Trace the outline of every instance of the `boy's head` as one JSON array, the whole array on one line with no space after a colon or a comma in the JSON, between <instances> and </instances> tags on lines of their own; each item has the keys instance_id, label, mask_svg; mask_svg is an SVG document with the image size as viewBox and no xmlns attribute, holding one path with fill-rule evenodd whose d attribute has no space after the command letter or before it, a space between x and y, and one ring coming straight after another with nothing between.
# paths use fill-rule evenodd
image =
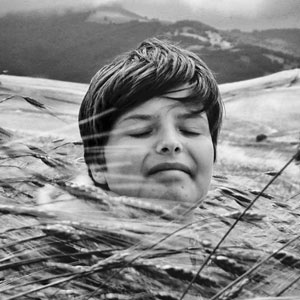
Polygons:
<instances>
[{"instance_id":1,"label":"boy's head","mask_svg":"<svg viewBox=\"0 0 300 300\"><path fill-rule=\"evenodd\" d=\"M210 180L213 162L216 157L216 147L222 116L222 105L216 81L211 72L202 60L193 53L166 42L154 38L145 41L136 49L117 58L110 64L101 68L93 78L80 108L79 119L80 130L84 145L84 155L90 174L95 182L114 192L130 196L165 199L185 198L189 202L206 194Z\"/></svg>"}]
</instances>

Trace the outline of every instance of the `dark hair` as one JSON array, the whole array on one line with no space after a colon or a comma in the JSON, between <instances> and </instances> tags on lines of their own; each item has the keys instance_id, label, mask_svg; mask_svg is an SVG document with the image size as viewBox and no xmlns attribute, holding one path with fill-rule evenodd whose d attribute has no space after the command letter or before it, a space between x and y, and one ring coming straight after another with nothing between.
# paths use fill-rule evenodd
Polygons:
<instances>
[{"instance_id":1,"label":"dark hair","mask_svg":"<svg viewBox=\"0 0 300 300\"><path fill-rule=\"evenodd\" d=\"M81 105L79 115L79 127L84 146L84 155L87 165L94 164L105 166L103 151L107 141L109 133L118 117L128 111L154 97L160 96L184 83L189 83L193 88L188 98L176 98L175 100L195 105L207 113L208 121L216 158L216 146L222 119L223 108L217 83L212 73L203 61L195 54L172 44L155 38L151 38L142 42L136 49L116 58L113 62L100 69L92 79L88 90Z\"/></svg>"}]
</instances>

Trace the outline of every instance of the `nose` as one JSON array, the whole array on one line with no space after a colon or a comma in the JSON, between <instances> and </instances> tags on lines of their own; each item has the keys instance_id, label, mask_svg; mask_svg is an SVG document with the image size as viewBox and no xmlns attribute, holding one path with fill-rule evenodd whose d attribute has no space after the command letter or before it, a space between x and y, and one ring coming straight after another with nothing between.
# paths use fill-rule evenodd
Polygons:
<instances>
[{"instance_id":1,"label":"nose","mask_svg":"<svg viewBox=\"0 0 300 300\"><path fill-rule=\"evenodd\" d=\"M162 133L161 134L157 143L156 147L156 151L158 154L167 155L172 155L181 153L183 149L182 143L181 143L180 139L175 132L173 132L169 130Z\"/></svg>"}]
</instances>

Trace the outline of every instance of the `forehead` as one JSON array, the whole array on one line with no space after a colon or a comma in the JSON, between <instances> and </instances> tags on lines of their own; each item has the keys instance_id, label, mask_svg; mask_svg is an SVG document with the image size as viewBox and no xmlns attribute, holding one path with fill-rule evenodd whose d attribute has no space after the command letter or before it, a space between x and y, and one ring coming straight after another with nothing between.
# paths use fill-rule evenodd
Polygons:
<instances>
[{"instance_id":1,"label":"forehead","mask_svg":"<svg viewBox=\"0 0 300 300\"><path fill-rule=\"evenodd\" d=\"M128 111L119 117L116 123L119 123L128 120L134 119L138 120L143 118L135 118L135 116L141 116L141 115L157 117L161 116L163 117L168 115L166 114L178 115L187 114L192 114L193 111L199 111L201 107L201 102L192 104L188 101L181 100L190 96L192 87L187 84L183 84L171 90L160 96L152 98Z\"/></svg>"}]
</instances>

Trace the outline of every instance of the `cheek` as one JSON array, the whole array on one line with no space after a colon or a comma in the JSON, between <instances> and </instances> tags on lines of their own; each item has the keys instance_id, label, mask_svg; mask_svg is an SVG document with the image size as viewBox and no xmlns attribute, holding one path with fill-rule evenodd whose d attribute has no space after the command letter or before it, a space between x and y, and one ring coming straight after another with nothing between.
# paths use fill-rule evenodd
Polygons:
<instances>
[{"instance_id":1,"label":"cheek","mask_svg":"<svg viewBox=\"0 0 300 300\"><path fill-rule=\"evenodd\" d=\"M118 175L128 175L139 176L143 165L143 162L147 154L145 147L138 145L131 144L129 147L127 142L126 146L118 144L119 145L115 145L110 149L115 149L110 151L107 148L105 151L105 156L107 167L108 173ZM123 178L126 180L126 177Z\"/></svg>"},{"instance_id":2,"label":"cheek","mask_svg":"<svg viewBox=\"0 0 300 300\"><path fill-rule=\"evenodd\" d=\"M141 147L128 147L125 149L118 149L118 151L111 152L106 154L107 171L105 172L104 176L110 190L111 191L117 194L135 197L139 197L139 192L138 192L142 182L144 182L143 171L143 163L147 154Z\"/></svg>"},{"instance_id":3,"label":"cheek","mask_svg":"<svg viewBox=\"0 0 300 300\"><path fill-rule=\"evenodd\" d=\"M199 176L206 178L210 178L212 174L213 167L214 161L214 148L211 139L206 138L208 139L206 139L200 143L195 143L193 146L193 152L192 154L196 163L198 168L198 172Z\"/></svg>"}]
</instances>

